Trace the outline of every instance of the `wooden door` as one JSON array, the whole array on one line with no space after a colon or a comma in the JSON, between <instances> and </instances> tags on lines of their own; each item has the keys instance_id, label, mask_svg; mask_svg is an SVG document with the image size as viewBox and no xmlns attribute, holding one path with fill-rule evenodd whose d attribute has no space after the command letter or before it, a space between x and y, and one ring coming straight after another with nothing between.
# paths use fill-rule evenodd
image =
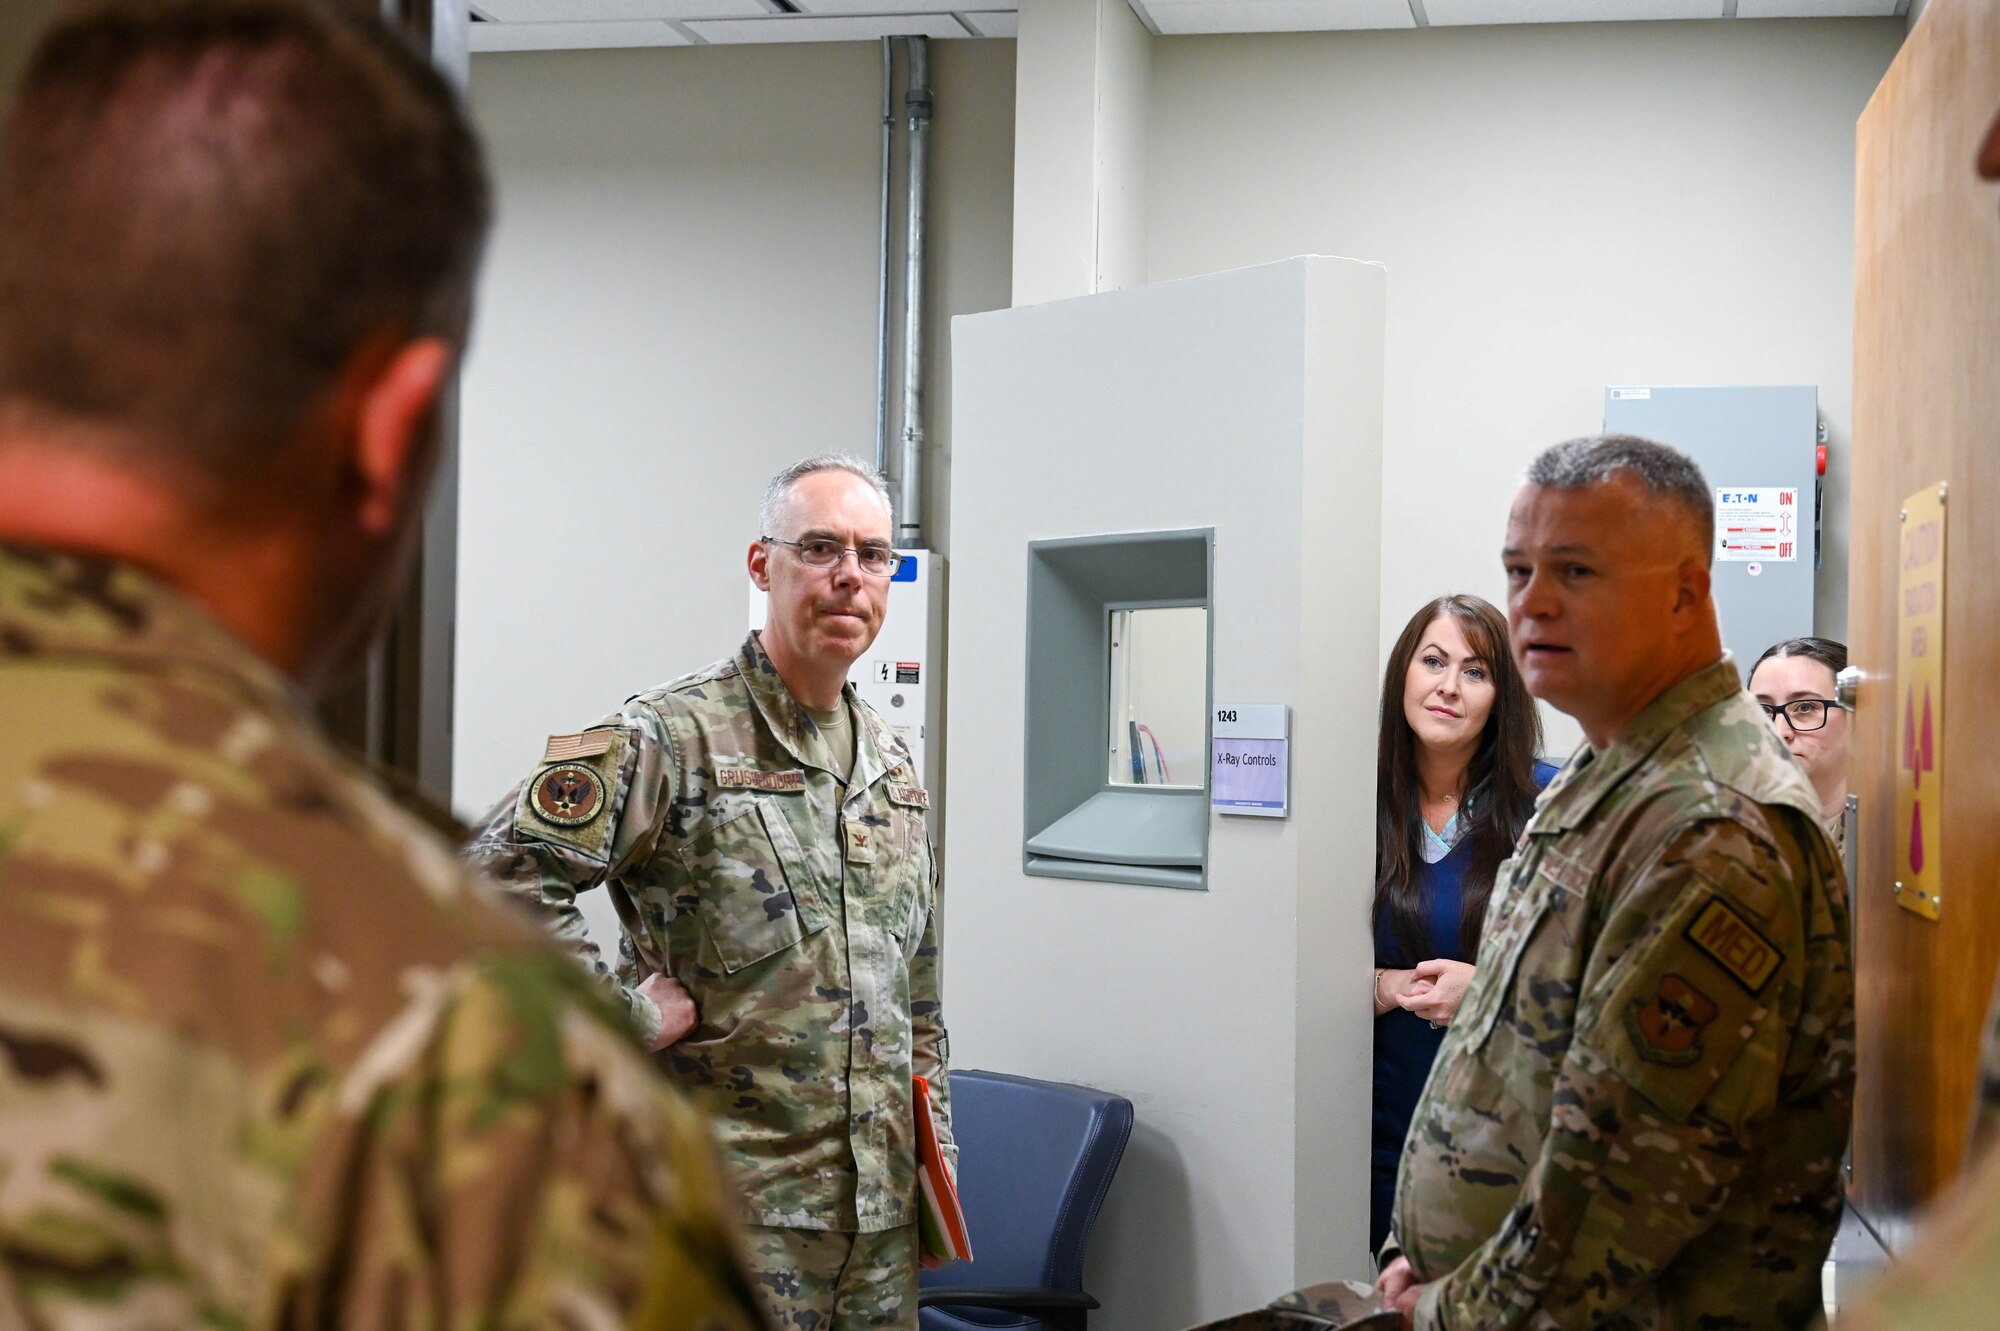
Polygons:
<instances>
[{"instance_id":1,"label":"wooden door","mask_svg":"<svg viewBox=\"0 0 2000 1331\"><path fill-rule=\"evenodd\" d=\"M1859 1057L1854 1196L1863 1213L1879 1223L1907 1217L1962 1168L1979 1043L2000 957L2000 255L2000 187L1977 180L1974 155L2000 100L2000 0L1933 0L1862 116L1858 129L1855 368L1850 607L1851 659L1865 674L1854 719L1853 786L1860 802L1855 847ZM1924 776L1943 822L1929 825L1930 853L1939 856L1938 921L1928 921L1898 904L1897 778L1903 758L1904 691L1897 681L1902 500L1941 482L1946 485L1943 673L1936 770Z\"/></svg>"}]
</instances>

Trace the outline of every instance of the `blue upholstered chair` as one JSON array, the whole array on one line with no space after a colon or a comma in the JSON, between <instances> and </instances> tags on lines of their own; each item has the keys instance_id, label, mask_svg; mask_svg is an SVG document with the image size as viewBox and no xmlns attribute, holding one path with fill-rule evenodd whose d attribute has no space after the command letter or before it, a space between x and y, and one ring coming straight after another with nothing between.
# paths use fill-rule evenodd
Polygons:
<instances>
[{"instance_id":1,"label":"blue upholstered chair","mask_svg":"<svg viewBox=\"0 0 2000 1331\"><path fill-rule=\"evenodd\" d=\"M1134 1114L1129 1100L1090 1088L989 1072L954 1070L950 1075L953 1132L960 1149L958 1187L975 1261L921 1273L920 1331L1083 1331L1088 1310L1100 1305L1080 1287L1087 1240L1130 1135Z\"/></svg>"}]
</instances>

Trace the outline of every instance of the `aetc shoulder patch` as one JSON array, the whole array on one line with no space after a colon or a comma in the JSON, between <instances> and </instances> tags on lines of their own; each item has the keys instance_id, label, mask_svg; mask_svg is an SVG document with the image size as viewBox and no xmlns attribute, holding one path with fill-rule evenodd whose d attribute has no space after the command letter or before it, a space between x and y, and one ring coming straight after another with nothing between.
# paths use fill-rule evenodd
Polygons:
<instances>
[{"instance_id":1,"label":"aetc shoulder patch","mask_svg":"<svg viewBox=\"0 0 2000 1331\"><path fill-rule=\"evenodd\" d=\"M607 802L603 781L592 768L576 763L563 763L546 769L537 775L528 803L533 814L543 821L559 827L572 828L587 825L603 813Z\"/></svg>"},{"instance_id":2,"label":"aetc shoulder patch","mask_svg":"<svg viewBox=\"0 0 2000 1331\"><path fill-rule=\"evenodd\" d=\"M1627 1028L1641 1057L1650 1061L1676 1066L1691 1064L1701 1056L1700 1032L1718 1016L1718 1004L1677 974L1663 974L1651 995L1634 1000L1626 1015Z\"/></svg>"}]
</instances>

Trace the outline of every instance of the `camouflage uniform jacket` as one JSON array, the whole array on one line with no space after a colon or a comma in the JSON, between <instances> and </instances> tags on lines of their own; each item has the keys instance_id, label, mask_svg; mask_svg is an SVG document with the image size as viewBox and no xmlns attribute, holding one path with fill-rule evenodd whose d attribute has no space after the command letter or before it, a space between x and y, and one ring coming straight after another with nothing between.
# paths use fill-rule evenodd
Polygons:
<instances>
[{"instance_id":1,"label":"camouflage uniform jacket","mask_svg":"<svg viewBox=\"0 0 2000 1331\"><path fill-rule=\"evenodd\" d=\"M940 1144L950 1142L934 904L934 866L924 818L927 796L915 780L906 747L852 691L858 743L851 780L839 780L827 741L787 690L753 633L735 657L635 698L595 728L551 739L544 765L495 808L468 853L496 878L549 913L557 933L604 972L575 901L578 892L606 884L623 925L617 977L641 1029L658 1032L658 1010L633 988L652 971L668 972L691 991L699 1025L660 1055L663 1068L711 1116L756 1224L851 1231L884 1230L916 1219L912 1071L928 1078L941 1108Z\"/></svg>"},{"instance_id":2,"label":"camouflage uniform jacket","mask_svg":"<svg viewBox=\"0 0 2000 1331\"><path fill-rule=\"evenodd\" d=\"M1775 1328L1807 1325L1820 1305L1820 1271L1841 1211L1840 1164L1850 1122L1853 1078L1853 994L1844 882L1810 787L1724 659L1664 693L1603 751L1582 750L1543 794L1520 845L1497 879L1475 973L1414 1115L1399 1174L1395 1232L1425 1289L1415 1322L1419 1328Z\"/></svg>"},{"instance_id":3,"label":"camouflage uniform jacket","mask_svg":"<svg viewBox=\"0 0 2000 1331\"><path fill-rule=\"evenodd\" d=\"M395 808L324 741L289 685L202 612L147 577L120 565L0 548L0 1327L424 1328L547 1325L752 1329L762 1324L737 1254L720 1168L700 1122L631 1051L620 1013L457 866L445 841Z\"/></svg>"}]
</instances>

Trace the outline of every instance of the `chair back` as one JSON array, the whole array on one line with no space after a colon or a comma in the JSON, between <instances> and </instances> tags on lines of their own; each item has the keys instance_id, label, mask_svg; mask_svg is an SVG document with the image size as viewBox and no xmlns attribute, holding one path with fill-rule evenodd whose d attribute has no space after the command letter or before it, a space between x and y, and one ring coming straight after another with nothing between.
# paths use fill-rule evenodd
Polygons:
<instances>
[{"instance_id":1,"label":"chair back","mask_svg":"<svg viewBox=\"0 0 2000 1331\"><path fill-rule=\"evenodd\" d=\"M921 1273L922 1288L1021 1286L1081 1290L1085 1246L1132 1129L1133 1109L1130 1100L1092 1088L977 1070L950 1072L951 1121L960 1152L957 1183L975 1261Z\"/></svg>"}]
</instances>

